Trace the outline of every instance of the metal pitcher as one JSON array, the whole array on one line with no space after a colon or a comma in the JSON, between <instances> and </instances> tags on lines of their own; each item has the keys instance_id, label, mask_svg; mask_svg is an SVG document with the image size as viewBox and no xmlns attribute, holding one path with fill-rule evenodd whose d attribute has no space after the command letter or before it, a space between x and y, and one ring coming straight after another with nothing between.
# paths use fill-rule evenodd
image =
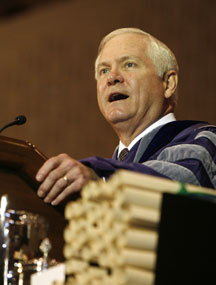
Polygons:
<instances>
[{"instance_id":1,"label":"metal pitcher","mask_svg":"<svg viewBox=\"0 0 216 285\"><path fill-rule=\"evenodd\" d=\"M0 244L1 248L0 259L0 284L5 285L25 285L29 284L30 274L34 272L41 271L48 266L48 253L51 248L51 246L47 237L48 233L48 223L42 216L28 212L9 209L7 209L8 205L8 197L5 195L1 197L0 204L0 214L1 218L0 231Z\"/></svg>"}]
</instances>

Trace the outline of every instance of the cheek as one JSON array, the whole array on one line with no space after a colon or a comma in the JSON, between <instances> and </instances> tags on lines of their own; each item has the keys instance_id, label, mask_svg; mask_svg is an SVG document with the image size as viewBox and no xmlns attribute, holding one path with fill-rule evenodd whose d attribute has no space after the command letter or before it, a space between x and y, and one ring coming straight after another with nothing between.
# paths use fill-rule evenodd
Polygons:
<instances>
[{"instance_id":1,"label":"cheek","mask_svg":"<svg viewBox=\"0 0 216 285\"><path fill-rule=\"evenodd\" d=\"M158 94L161 93L162 89L162 85L161 81L156 78L153 76L146 76L145 79L139 81L140 90L144 92L149 95L153 96Z\"/></svg>"},{"instance_id":2,"label":"cheek","mask_svg":"<svg viewBox=\"0 0 216 285\"><path fill-rule=\"evenodd\" d=\"M98 82L97 83L97 93L98 103L100 100L100 103L103 99L105 95L105 83L102 81Z\"/></svg>"},{"instance_id":3,"label":"cheek","mask_svg":"<svg viewBox=\"0 0 216 285\"><path fill-rule=\"evenodd\" d=\"M98 92L97 93L97 100L99 108L100 110L101 108L101 98Z\"/></svg>"},{"instance_id":4,"label":"cheek","mask_svg":"<svg viewBox=\"0 0 216 285\"><path fill-rule=\"evenodd\" d=\"M100 111L103 113L103 103L102 105L103 100L102 93L98 87L97 88L97 100Z\"/></svg>"},{"instance_id":5,"label":"cheek","mask_svg":"<svg viewBox=\"0 0 216 285\"><path fill-rule=\"evenodd\" d=\"M102 95L103 94L104 86L103 82L101 81L99 82L97 82L97 91L98 97Z\"/></svg>"}]
</instances>

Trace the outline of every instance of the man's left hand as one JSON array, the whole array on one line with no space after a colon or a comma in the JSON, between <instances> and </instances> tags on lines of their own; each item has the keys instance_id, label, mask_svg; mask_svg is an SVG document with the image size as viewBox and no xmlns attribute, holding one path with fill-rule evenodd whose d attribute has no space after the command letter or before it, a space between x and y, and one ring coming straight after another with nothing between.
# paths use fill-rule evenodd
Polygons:
<instances>
[{"instance_id":1,"label":"man's left hand","mask_svg":"<svg viewBox=\"0 0 216 285\"><path fill-rule=\"evenodd\" d=\"M91 180L95 180L99 178L93 170L87 167L78 161L72 158L66 154L61 154L47 160L39 170L36 176L36 180L41 183L37 193L39 197L43 198L45 203L50 203L55 206L62 202L64 200L70 195L81 190L85 184Z\"/></svg>"}]
</instances>

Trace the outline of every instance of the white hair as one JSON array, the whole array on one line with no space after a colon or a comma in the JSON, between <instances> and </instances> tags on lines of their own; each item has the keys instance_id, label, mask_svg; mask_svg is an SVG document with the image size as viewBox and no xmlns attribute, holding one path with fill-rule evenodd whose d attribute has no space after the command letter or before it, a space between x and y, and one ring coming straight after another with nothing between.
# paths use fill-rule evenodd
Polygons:
<instances>
[{"instance_id":1,"label":"white hair","mask_svg":"<svg viewBox=\"0 0 216 285\"><path fill-rule=\"evenodd\" d=\"M133 33L142 35L147 37L148 40L147 45L147 54L152 61L156 69L157 73L159 77L163 78L166 73L170 70L175 70L178 74L179 70L179 69L177 61L175 56L173 53L165 44L148 33L147 33L140 29L136 28L122 28L113 31L104 37L101 41L99 45L97 57L95 63L95 77L97 80L97 67L100 54L106 43L114 37L118 35L129 33ZM173 95L173 100L176 100L176 93L174 97Z\"/></svg>"}]
</instances>

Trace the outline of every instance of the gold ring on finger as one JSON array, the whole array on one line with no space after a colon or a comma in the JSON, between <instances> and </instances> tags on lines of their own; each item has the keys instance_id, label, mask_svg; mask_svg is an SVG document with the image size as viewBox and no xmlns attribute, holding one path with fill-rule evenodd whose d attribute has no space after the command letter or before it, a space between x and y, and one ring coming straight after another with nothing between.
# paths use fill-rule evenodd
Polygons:
<instances>
[{"instance_id":1,"label":"gold ring on finger","mask_svg":"<svg viewBox=\"0 0 216 285\"><path fill-rule=\"evenodd\" d=\"M70 183L70 180L66 177L68 176L64 176L63 178L67 183L67 187Z\"/></svg>"}]
</instances>

